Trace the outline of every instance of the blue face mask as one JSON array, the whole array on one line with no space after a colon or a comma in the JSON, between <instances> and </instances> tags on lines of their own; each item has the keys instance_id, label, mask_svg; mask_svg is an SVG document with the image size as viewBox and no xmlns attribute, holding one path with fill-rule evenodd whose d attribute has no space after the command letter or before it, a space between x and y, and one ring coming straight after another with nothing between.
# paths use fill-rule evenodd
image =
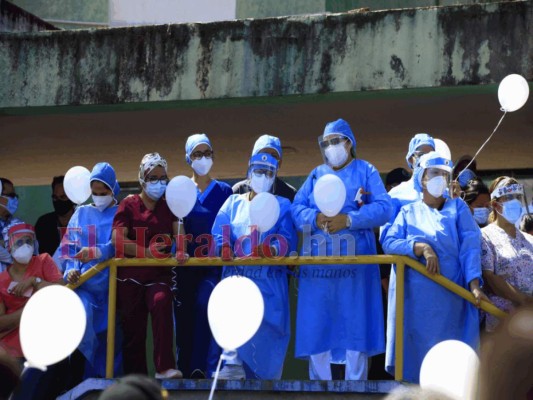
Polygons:
<instances>
[{"instance_id":1,"label":"blue face mask","mask_svg":"<svg viewBox=\"0 0 533 400\"><path fill-rule=\"evenodd\" d=\"M513 224L517 222L522 214L522 205L520 201L516 199L514 199L503 203L502 206L503 209L501 214L509 223Z\"/></svg>"},{"instance_id":2,"label":"blue face mask","mask_svg":"<svg viewBox=\"0 0 533 400\"><path fill-rule=\"evenodd\" d=\"M8 200L7 202L7 206L0 205L1 206L7 209L10 214L13 215L17 211L18 207L18 199L17 197L13 197L1 196Z\"/></svg>"},{"instance_id":3,"label":"blue face mask","mask_svg":"<svg viewBox=\"0 0 533 400\"><path fill-rule=\"evenodd\" d=\"M156 182L154 183L146 183L144 189L146 193L152 200L156 201L160 199L163 195L165 192L166 188L166 184L164 184L160 182Z\"/></svg>"}]
</instances>

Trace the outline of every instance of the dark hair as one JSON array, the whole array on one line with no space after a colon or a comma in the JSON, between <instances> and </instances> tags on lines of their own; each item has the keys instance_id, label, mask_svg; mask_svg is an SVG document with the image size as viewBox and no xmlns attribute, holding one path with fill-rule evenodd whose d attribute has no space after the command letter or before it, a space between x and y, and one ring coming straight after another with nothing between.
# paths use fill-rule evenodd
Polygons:
<instances>
[{"instance_id":1,"label":"dark hair","mask_svg":"<svg viewBox=\"0 0 533 400\"><path fill-rule=\"evenodd\" d=\"M157 381L144 375L137 374L133 374L119 379L116 383L109 387L99 396L99 400L113 400L117 399L144 400L159 400L163 399L161 387Z\"/></svg>"},{"instance_id":2,"label":"dark hair","mask_svg":"<svg viewBox=\"0 0 533 400\"><path fill-rule=\"evenodd\" d=\"M399 184L403 182L407 181L411 178L411 174L404 168L400 167L390 171L386 176L386 185Z\"/></svg>"},{"instance_id":3,"label":"dark hair","mask_svg":"<svg viewBox=\"0 0 533 400\"><path fill-rule=\"evenodd\" d=\"M53 179L51 185L52 191L54 190L56 185L61 184L63 184L64 180L64 176L62 174L61 176L57 176L53 177Z\"/></svg>"},{"instance_id":4,"label":"dark hair","mask_svg":"<svg viewBox=\"0 0 533 400\"><path fill-rule=\"evenodd\" d=\"M529 233L529 232L533 231L533 214L527 214L525 215L524 215L520 224L520 230L523 232Z\"/></svg>"},{"instance_id":5,"label":"dark hair","mask_svg":"<svg viewBox=\"0 0 533 400\"><path fill-rule=\"evenodd\" d=\"M10 180L6 178L0 177L0 180L2 184L2 194L4 190L4 186L7 184L13 186L14 186L13 184Z\"/></svg>"},{"instance_id":6,"label":"dark hair","mask_svg":"<svg viewBox=\"0 0 533 400\"><path fill-rule=\"evenodd\" d=\"M480 178L476 178L469 180L463 191L464 195L463 199L466 203L470 205L471 203L475 201L480 194L485 194L489 195L489 189Z\"/></svg>"}]
</instances>

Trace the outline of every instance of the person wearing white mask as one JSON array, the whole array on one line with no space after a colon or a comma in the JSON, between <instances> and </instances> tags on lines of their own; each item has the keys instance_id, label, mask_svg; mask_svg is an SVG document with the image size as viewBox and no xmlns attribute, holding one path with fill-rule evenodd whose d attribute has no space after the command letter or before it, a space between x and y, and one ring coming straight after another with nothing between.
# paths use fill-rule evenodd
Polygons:
<instances>
[{"instance_id":1,"label":"person wearing white mask","mask_svg":"<svg viewBox=\"0 0 533 400\"><path fill-rule=\"evenodd\" d=\"M261 153L268 154L275 158L278 163L278 172L281 167L283 159L283 153L280 138L266 134L259 137L254 144L252 152L252 156L254 156ZM296 193L296 189L292 186L276 175L271 191L275 195L287 198L288 200L292 202ZM251 192L250 179L246 179L235 184L232 189L234 194L241 194Z\"/></svg>"},{"instance_id":2,"label":"person wearing white mask","mask_svg":"<svg viewBox=\"0 0 533 400\"><path fill-rule=\"evenodd\" d=\"M8 178L0 178L0 234L1 232L0 241L0 272L4 271L7 266L11 264L12 260L10 253L7 249L8 239L8 230L12 225L23 223L23 221L16 217L14 215L18 207L18 196L15 191L13 183Z\"/></svg>"},{"instance_id":3,"label":"person wearing white mask","mask_svg":"<svg viewBox=\"0 0 533 400\"><path fill-rule=\"evenodd\" d=\"M177 369L173 348L174 337L172 311L172 271L170 267L129 267L118 269L117 296L117 307L123 330L123 354L125 374L136 373L147 374L146 355L146 333L149 313L151 316L154 347L153 355L157 379L182 378L182 373ZM139 179L142 189L141 193L130 196L121 201L114 219L112 242L115 247L116 257L127 258L167 258L171 256L172 239L178 234L178 221L169 208L164 197L165 191L169 181L167 173L167 161L157 153L149 153L143 157L139 170Z\"/></svg>"},{"instance_id":4,"label":"person wearing white mask","mask_svg":"<svg viewBox=\"0 0 533 400\"><path fill-rule=\"evenodd\" d=\"M489 215L491 210L490 205L490 197L488 188L481 179L476 177L476 178L469 180L462 188L462 192L461 197L468 205L477 224L481 227L487 226Z\"/></svg>"},{"instance_id":5,"label":"person wearing white mask","mask_svg":"<svg viewBox=\"0 0 533 400\"><path fill-rule=\"evenodd\" d=\"M380 272L378 265L347 265L330 264L326 265L300 265L296 330L295 356L309 360L309 374L311 379L332 380L331 364L345 364L345 380L366 380L368 376L368 357L383 353L385 349L383 307L382 302ZM392 212L392 204L377 169L367 161L356 158L356 140L349 124L342 118L327 124L322 135L318 139L318 144L323 154L324 164L317 166L310 174L298 192L291 207L292 218L297 229L303 233L302 255L320 256L369 255L377 253L373 229L387 222ZM339 178L345 184L346 194L341 210L336 216L328 217L321 212L315 200L315 186L318 179L331 174Z\"/></svg>"},{"instance_id":6,"label":"person wearing white mask","mask_svg":"<svg viewBox=\"0 0 533 400\"><path fill-rule=\"evenodd\" d=\"M259 153L250 158L248 172L251 191L243 194L234 194L228 198L218 213L212 228L212 234L216 247L215 254L221 255L224 260L231 260L235 257L256 257L287 256L296 249L297 239L290 213L290 200L280 196L275 196L280 208L278 220L268 231L258 232L256 237L251 231L251 204L258 194L271 192L276 175L278 164L276 159L269 154ZM289 302L288 291L287 267L280 265L270 266L224 266L222 273L222 279L235 275L249 277L258 287L264 299L264 317L259 329L252 338L238 349L238 357L228 360L219 375L219 379L281 379L282 371L290 336ZM267 209L264 213L272 211Z\"/></svg>"},{"instance_id":7,"label":"person wearing white mask","mask_svg":"<svg viewBox=\"0 0 533 400\"><path fill-rule=\"evenodd\" d=\"M118 208L118 203L116 198L121 191L113 168L109 163L100 162L91 170L90 183L93 203L77 207L69 222L58 251L64 272L64 279L69 283L76 283L81 275L96 265L115 256L115 250L111 241L113 220ZM108 304L109 269L103 268L101 272L75 289L83 304L87 314L87 327L83 338L76 352L71 357L71 365L70 370L72 377L71 385L75 385L81 382L82 378L97 377L105 377L106 343ZM86 362L90 368L85 368Z\"/></svg>"},{"instance_id":8,"label":"person wearing white mask","mask_svg":"<svg viewBox=\"0 0 533 400\"><path fill-rule=\"evenodd\" d=\"M422 200L403 206L382 242L385 253L408 256L426 265L427 271L431 274L440 274L460 286L472 292L478 305L482 299L489 301L481 289L481 232L473 218L470 210L463 200L456 198L452 199L444 195L451 181L452 171L452 162L435 152L429 152L421 157L414 173L415 188L422 194ZM450 339L462 341L476 350L479 343L479 312L472 304L408 267L405 274L404 343L404 381L418 383L422 361L427 352L436 344L443 340ZM395 366L395 302L391 302L388 307L394 311L388 314L388 326L387 337L386 370L393 375Z\"/></svg>"},{"instance_id":9,"label":"person wearing white mask","mask_svg":"<svg viewBox=\"0 0 533 400\"><path fill-rule=\"evenodd\" d=\"M50 255L46 254L35 255L35 230L32 225L21 223L10 226L8 233L8 247L14 261L4 272L0 273L0 350L4 350L11 356L20 360L24 357L22 351L19 334L19 326L23 308L33 293L42 288L54 284L64 284L62 277Z\"/></svg>"},{"instance_id":10,"label":"person wearing white mask","mask_svg":"<svg viewBox=\"0 0 533 400\"><path fill-rule=\"evenodd\" d=\"M184 376L196 379L208 377L216 368L220 351L211 334L207 317L207 307L210 294L220 279L221 268L193 266L194 267L175 267L176 280L180 287L176 291L174 308L176 329L176 347L178 354L178 365ZM187 140L185 146L185 157L192 170L192 181L197 185L197 202L189 214L184 220L185 231L193 237L186 249L190 257L207 257L206 241L202 239L202 235L210 235L214 220L222 205L232 193L231 187L227 184L212 178L210 173L215 155L210 141L206 134L192 134Z\"/></svg>"},{"instance_id":11,"label":"person wearing white mask","mask_svg":"<svg viewBox=\"0 0 533 400\"><path fill-rule=\"evenodd\" d=\"M490 289L489 296L496 306L509 312L520 306L533 304L533 236L519 230L515 225L522 213L522 207L524 203L524 188L513 178L502 176L494 180L490 187L492 211L490 219L491 223L482 229L482 259L483 277ZM486 326L486 331L494 331L499 321L491 315L487 315Z\"/></svg>"}]
</instances>

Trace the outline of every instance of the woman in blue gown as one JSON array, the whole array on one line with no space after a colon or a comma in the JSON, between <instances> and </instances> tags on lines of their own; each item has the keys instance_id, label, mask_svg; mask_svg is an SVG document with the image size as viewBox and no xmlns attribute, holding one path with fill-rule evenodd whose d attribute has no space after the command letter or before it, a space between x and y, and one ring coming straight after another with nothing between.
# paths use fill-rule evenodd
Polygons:
<instances>
[{"instance_id":1,"label":"woman in blue gown","mask_svg":"<svg viewBox=\"0 0 533 400\"><path fill-rule=\"evenodd\" d=\"M221 271L219 267L193 267L176 267L176 300L175 305L176 343L178 364L185 377L197 378L204 378L210 376L215 369L220 354L220 350L213 338L209 327L207 316L207 307L209 298L215 286L220 280ZM232 193L232 188L226 183L213 179L210 174L214 158L214 152L209 138L204 134L194 134L187 139L185 147L186 161L191 167L193 175L192 179L197 186L197 200L194 207L184 222L185 231L191 239L188 243L187 250L190 257L208 257L212 241L210 237L212 225L221 206Z\"/></svg>"},{"instance_id":2,"label":"woman in blue gown","mask_svg":"<svg viewBox=\"0 0 533 400\"><path fill-rule=\"evenodd\" d=\"M481 251L481 233L466 203L459 198L451 199L444 196L446 189L450 184L452 171L452 161L440 157L435 151L422 156L414 174L415 188L422 193L422 200L403 207L383 240L383 248L386 254L406 255L425 264L428 272L440 274L473 293L478 303L482 298L488 300L480 289L481 275L480 255ZM478 312L474 306L448 290L408 267L405 272L404 331L404 380L418 383L421 364L426 354L435 344L448 339L460 340L477 350L479 335L479 323ZM394 373L395 360L394 335L395 313L389 313L387 339L386 368L389 373ZM390 304L395 312L395 302Z\"/></svg>"},{"instance_id":3,"label":"woman in blue gown","mask_svg":"<svg viewBox=\"0 0 533 400\"><path fill-rule=\"evenodd\" d=\"M272 255L286 256L296 249L297 240L290 214L290 201L280 196L275 196L279 204L280 210L279 218L273 227L265 232L251 232L250 206L253 199L257 194L270 191L276 175L278 162L270 154L260 153L250 158L248 174L252 191L248 193L232 195L223 205L217 216L212 229L213 238L216 244L217 253L225 257L243 257L254 255L262 257ZM259 379L280 379L290 336L289 304L287 270L287 266L248 266L234 267L223 267L222 278L236 275L248 277L258 286L263 297L265 308L263 320L256 334L246 343L238 349L238 358L227 362L219 376L223 379L241 379L245 377Z\"/></svg>"},{"instance_id":4,"label":"woman in blue gown","mask_svg":"<svg viewBox=\"0 0 533 400\"><path fill-rule=\"evenodd\" d=\"M118 207L116 197L119 193L120 189L114 170L110 164L102 162L95 165L90 176L90 181L93 203L78 207L71 218L61 244L60 249L62 256L65 280L71 283L76 283L82 274L97 264L115 256L115 249L111 242L112 226L113 220ZM75 290L82 301L87 314L87 325L85 334L78 348L86 360L85 377L105 377L106 345L106 336L108 317L108 292L109 270L105 268Z\"/></svg>"},{"instance_id":5,"label":"woman in blue gown","mask_svg":"<svg viewBox=\"0 0 533 400\"><path fill-rule=\"evenodd\" d=\"M385 341L379 265L301 265L299 279L295 357L308 359L310 379L332 380L330 364L346 364L346 380L363 380L367 378L368 368L368 357L384 352ZM324 133L319 139L319 144L324 153L325 163L314 169L298 192L292 206L292 217L297 229L303 232L303 246L300 254L314 256L369 255L376 254L376 245L373 229L385 223L390 217L392 210L391 202L377 169L368 162L355 158L356 141L347 121L340 119L326 125ZM321 213L314 199L313 191L317 180L326 174L333 174L343 180L346 190L346 198L339 215L329 218Z\"/></svg>"}]
</instances>

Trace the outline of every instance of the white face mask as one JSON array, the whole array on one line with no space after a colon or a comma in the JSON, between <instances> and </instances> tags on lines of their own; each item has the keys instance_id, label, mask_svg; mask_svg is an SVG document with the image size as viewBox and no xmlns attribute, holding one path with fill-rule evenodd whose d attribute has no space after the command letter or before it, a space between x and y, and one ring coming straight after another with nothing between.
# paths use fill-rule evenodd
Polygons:
<instances>
[{"instance_id":1,"label":"white face mask","mask_svg":"<svg viewBox=\"0 0 533 400\"><path fill-rule=\"evenodd\" d=\"M324 151L326 157L329 164L333 167L338 167L344 164L348 158L348 154L343 143L338 143L340 144L332 145L328 146Z\"/></svg>"},{"instance_id":2,"label":"white face mask","mask_svg":"<svg viewBox=\"0 0 533 400\"><path fill-rule=\"evenodd\" d=\"M162 197L166 190L166 184L159 182L151 183L149 182L145 184L145 192L152 200L157 201Z\"/></svg>"},{"instance_id":3,"label":"white face mask","mask_svg":"<svg viewBox=\"0 0 533 400\"><path fill-rule=\"evenodd\" d=\"M92 195L93 202L96 208L101 212L105 210L111 203L113 201L113 197L112 195L108 195L100 196Z\"/></svg>"},{"instance_id":4,"label":"white face mask","mask_svg":"<svg viewBox=\"0 0 533 400\"><path fill-rule=\"evenodd\" d=\"M274 181L274 177L270 178L269 179L266 175L262 175L258 176L252 173L251 181L250 185L253 191L257 194L270 191Z\"/></svg>"},{"instance_id":5,"label":"white face mask","mask_svg":"<svg viewBox=\"0 0 533 400\"><path fill-rule=\"evenodd\" d=\"M473 216L475 220L478 225L486 225L488 221L488 219L490 212L489 208L483 207L477 207L473 209Z\"/></svg>"},{"instance_id":6,"label":"white face mask","mask_svg":"<svg viewBox=\"0 0 533 400\"><path fill-rule=\"evenodd\" d=\"M212 158L207 158L204 156L200 159L196 159L192 162L191 166L196 173L200 176L204 176L209 173L210 170L213 164L213 162Z\"/></svg>"},{"instance_id":7,"label":"white face mask","mask_svg":"<svg viewBox=\"0 0 533 400\"><path fill-rule=\"evenodd\" d=\"M437 176L428 180L426 184L426 188L431 195L436 198L438 198L442 196L446 190L447 186L447 182L445 178L442 176Z\"/></svg>"},{"instance_id":8,"label":"white face mask","mask_svg":"<svg viewBox=\"0 0 533 400\"><path fill-rule=\"evenodd\" d=\"M514 199L503 203L502 204L503 212L498 214L503 216L509 223L514 224L518 221L522 214L522 204L519 199Z\"/></svg>"},{"instance_id":9,"label":"white face mask","mask_svg":"<svg viewBox=\"0 0 533 400\"><path fill-rule=\"evenodd\" d=\"M19 263L22 264L28 264L33 256L34 248L32 245L27 244L23 244L23 245L14 250L12 253L13 258Z\"/></svg>"}]
</instances>

